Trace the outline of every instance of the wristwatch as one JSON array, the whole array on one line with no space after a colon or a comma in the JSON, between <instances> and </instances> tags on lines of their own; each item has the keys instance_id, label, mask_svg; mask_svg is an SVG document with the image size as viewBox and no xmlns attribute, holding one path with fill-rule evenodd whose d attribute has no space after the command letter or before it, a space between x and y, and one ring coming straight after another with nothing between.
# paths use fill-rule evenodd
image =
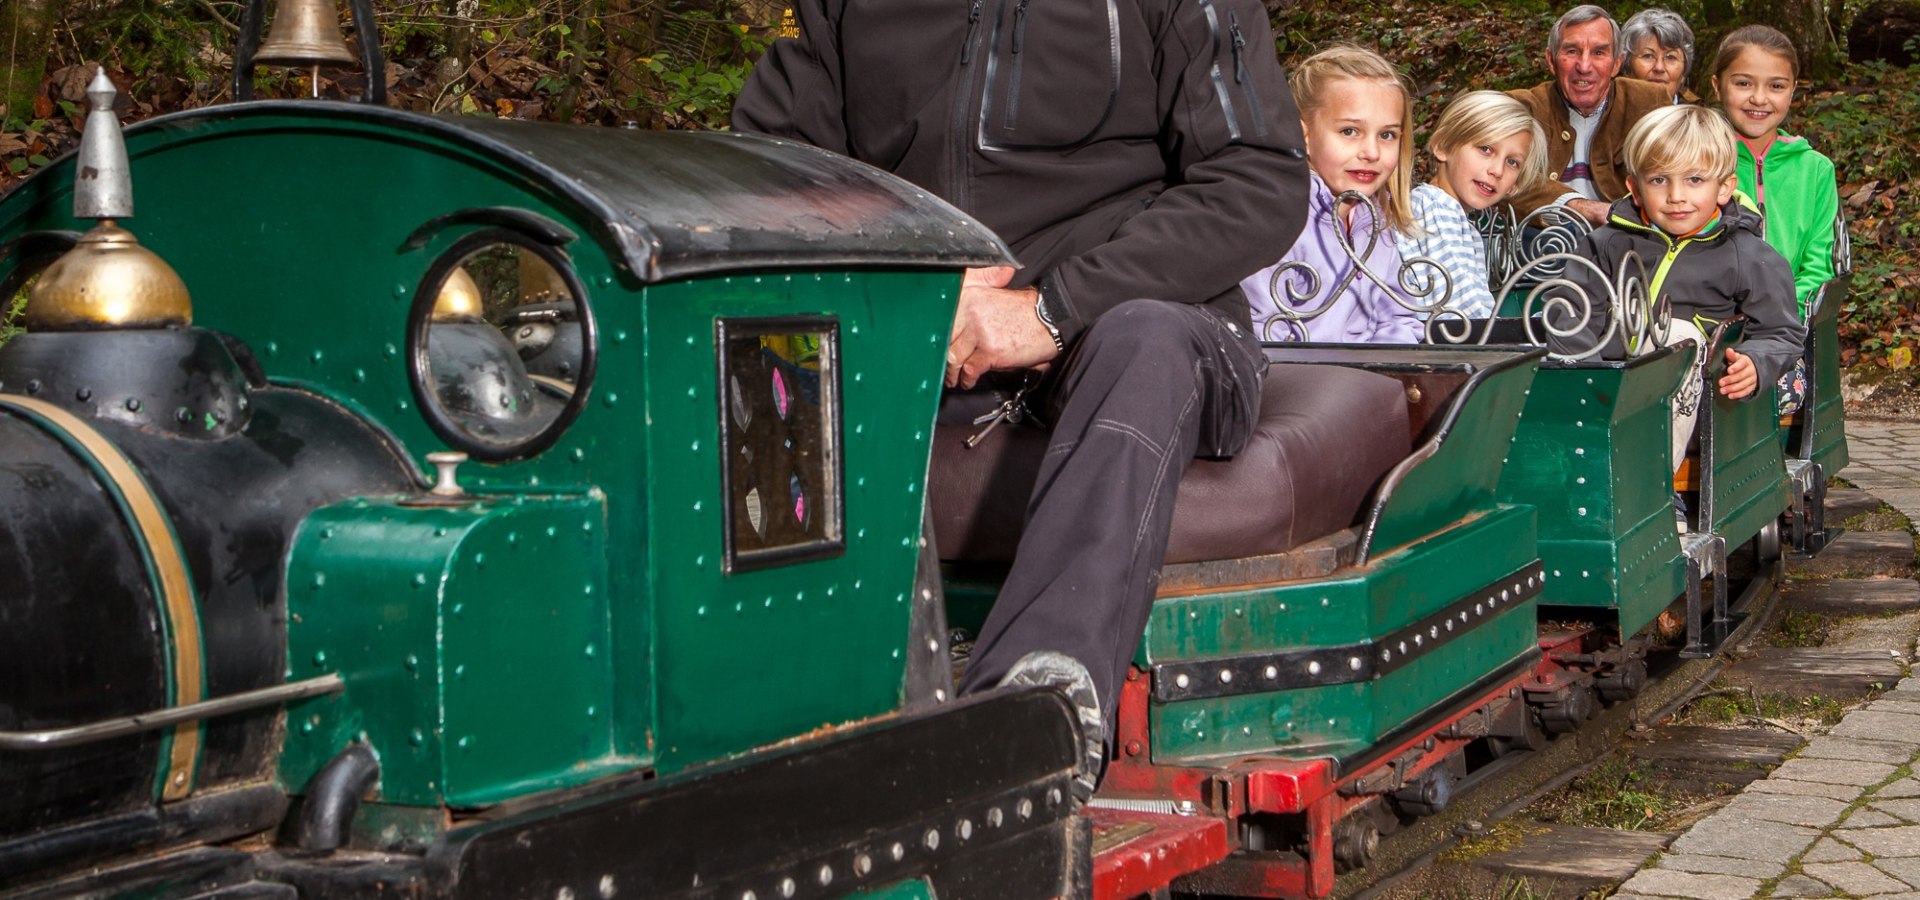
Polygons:
<instances>
[{"instance_id":1,"label":"wristwatch","mask_svg":"<svg viewBox=\"0 0 1920 900\"><path fill-rule=\"evenodd\" d=\"M1045 278L1034 284L1036 292L1035 314L1037 318L1049 333L1057 352L1064 352L1064 343L1060 331L1048 309L1049 290Z\"/></svg>"}]
</instances>

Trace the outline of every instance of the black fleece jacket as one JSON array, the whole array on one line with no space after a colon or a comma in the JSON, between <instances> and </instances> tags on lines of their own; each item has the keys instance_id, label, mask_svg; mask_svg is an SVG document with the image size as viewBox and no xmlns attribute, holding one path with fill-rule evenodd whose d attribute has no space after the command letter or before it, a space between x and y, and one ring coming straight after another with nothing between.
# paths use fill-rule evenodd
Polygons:
<instances>
[{"instance_id":1,"label":"black fleece jacket","mask_svg":"<svg viewBox=\"0 0 1920 900\"><path fill-rule=\"evenodd\" d=\"M1752 396L1762 396L1803 351L1805 327L1799 320L1793 273L1787 261L1765 241L1763 218L1734 199L1721 207L1722 223L1707 235L1677 240L1643 220L1631 197L1614 202L1609 223L1585 237L1585 254L1610 275L1617 275L1629 254L1637 254L1647 276L1650 298L1670 297L1673 318L1700 318L1717 323L1742 314L1748 318L1738 350L1753 359L1760 389ZM1606 317L1597 311L1583 334L1551 341L1556 352L1575 352L1591 347L1600 338ZM1569 277L1597 300L1608 297L1612 289L1583 267L1568 267ZM1616 331L1600 356L1620 360L1628 353L1624 342Z\"/></svg>"},{"instance_id":2,"label":"black fleece jacket","mask_svg":"<svg viewBox=\"0 0 1920 900\"><path fill-rule=\"evenodd\" d=\"M1308 178L1298 113L1277 60L1266 12L1257 0L798 0L795 11L801 35L776 41L746 82L732 115L734 129L789 137L845 154L911 180L974 216L1006 240L1023 266L1012 287L1043 283L1049 311L1068 340L1108 309L1136 297L1205 304L1250 328L1240 279L1278 258L1292 244L1304 221Z\"/></svg>"}]
</instances>

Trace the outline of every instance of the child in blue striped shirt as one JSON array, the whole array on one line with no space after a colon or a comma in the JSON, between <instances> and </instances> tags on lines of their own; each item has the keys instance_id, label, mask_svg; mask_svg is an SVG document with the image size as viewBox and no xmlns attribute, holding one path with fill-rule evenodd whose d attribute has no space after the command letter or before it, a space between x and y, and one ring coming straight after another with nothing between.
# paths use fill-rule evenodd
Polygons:
<instances>
[{"instance_id":1,"label":"child in blue striped shirt","mask_svg":"<svg viewBox=\"0 0 1920 900\"><path fill-rule=\"evenodd\" d=\"M1546 176L1545 137L1540 125L1521 102L1498 91L1474 91L1457 98L1445 109L1427 144L1434 163L1434 179L1412 190L1411 205L1416 231L1403 251L1403 259L1426 258L1451 276L1451 296L1445 307L1471 319L1494 316L1498 303L1492 294L1484 241L1467 217L1533 185ZM1412 277L1417 284L1431 272L1424 264L1414 266Z\"/></svg>"}]
</instances>

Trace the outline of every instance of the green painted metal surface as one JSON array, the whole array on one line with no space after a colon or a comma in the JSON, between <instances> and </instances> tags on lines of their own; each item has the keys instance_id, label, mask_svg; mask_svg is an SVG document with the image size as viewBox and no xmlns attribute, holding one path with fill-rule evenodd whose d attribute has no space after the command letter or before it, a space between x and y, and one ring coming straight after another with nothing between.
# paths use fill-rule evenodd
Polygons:
<instances>
[{"instance_id":1,"label":"green painted metal surface","mask_svg":"<svg viewBox=\"0 0 1920 900\"><path fill-rule=\"evenodd\" d=\"M588 569L548 567L549 592L572 597L587 576L600 580L605 632L596 648L614 689L551 685L545 691L571 760L617 760L666 772L898 709L904 682L903 648L931 429L959 276L954 270L877 269L715 276L646 286L623 274L599 243L583 239L566 246L601 328L599 373L583 413L553 447L534 459L462 466L460 482L480 493L579 496L594 487L603 493L602 556ZM127 143L140 205L127 226L177 270L193 294L196 324L233 334L251 345L271 379L325 395L388 430L415 461L444 447L413 407L403 352L407 311L430 264L472 226L451 226L418 251L400 249L414 228L454 210L499 206L531 211L581 234L595 233L570 200L473 146L383 123L274 115L132 133ZM715 319L787 315L832 316L840 329L845 552L837 557L737 574L723 573ZM464 735L426 733L393 752L382 796L429 804L445 794L473 804L580 777L562 773L520 782L481 763L492 739L477 734L466 757L445 745ZM69 163L58 164L0 201L0 235L72 227ZM364 632L368 648L430 640L433 617L410 606L363 606L328 621L327 628ZM365 542L366 578L412 576L453 551L449 537ZM351 688L345 697L369 704L322 720L333 739L428 712ZM285 775L296 788L332 745L291 749ZM388 659L366 670L396 693L409 684ZM297 598L316 566L302 561L287 590ZM592 737L576 733L590 705L599 718ZM293 653L295 676L310 674L309 651ZM513 670L497 677L537 680L537 671Z\"/></svg>"},{"instance_id":2,"label":"green painted metal surface","mask_svg":"<svg viewBox=\"0 0 1920 900\"><path fill-rule=\"evenodd\" d=\"M1771 391L1763 390L1747 401L1729 401L1709 384L1706 402L1711 404L1712 452L1712 498L1708 510L1711 530L1725 538L1730 550L1750 540L1789 506L1791 488L1785 470L1779 422Z\"/></svg>"},{"instance_id":3,"label":"green painted metal surface","mask_svg":"<svg viewBox=\"0 0 1920 900\"><path fill-rule=\"evenodd\" d=\"M348 685L342 694L293 704L280 777L296 789L341 748L364 735L381 760L380 800L399 804L477 806L532 790L571 785L645 763L614 751L604 533L605 506L596 496L517 497L462 507L409 507L390 502L354 501L317 510L300 529L289 563L289 677L299 679L337 671Z\"/></svg>"},{"instance_id":4,"label":"green painted metal surface","mask_svg":"<svg viewBox=\"0 0 1920 900\"><path fill-rule=\"evenodd\" d=\"M925 879L915 879L859 891L850 896L865 898L872 900L935 900L936 896L930 884Z\"/></svg>"},{"instance_id":5,"label":"green painted metal surface","mask_svg":"<svg viewBox=\"0 0 1920 900\"><path fill-rule=\"evenodd\" d=\"M1533 383L1500 484L1502 500L1532 504L1539 510L1539 554L1550 580L1544 604L1605 608L1619 611L1621 631L1632 635L1685 589L1685 560L1673 525L1670 399L1690 365L1690 352L1665 350L1622 363L1548 364Z\"/></svg>"},{"instance_id":6,"label":"green painted metal surface","mask_svg":"<svg viewBox=\"0 0 1920 900\"><path fill-rule=\"evenodd\" d=\"M1248 590L1161 599L1155 604L1147 630L1144 654L1153 664L1341 645L1383 638L1532 563L1535 529L1531 507L1509 506L1461 522L1439 534L1330 579L1276 584ZM1362 749L1489 672L1529 651L1537 641L1534 602L1511 604L1467 634L1376 681L1153 704L1150 727L1155 762L1195 762L1252 753L1307 756L1342 755Z\"/></svg>"},{"instance_id":7,"label":"green painted metal surface","mask_svg":"<svg viewBox=\"0 0 1920 900\"><path fill-rule=\"evenodd\" d=\"M1501 470L1511 451L1515 430L1541 355L1539 351L1526 351L1528 359L1511 365L1522 353L1511 348L1455 348L1444 351L1421 348L1406 348L1409 363L1430 357L1464 361L1477 370L1439 421L1445 438L1430 424L1427 448L1416 447L1416 455L1429 448L1432 453L1403 474L1378 511L1369 552L1376 554L1411 543L1443 529L1467 515L1494 509Z\"/></svg>"},{"instance_id":8,"label":"green painted metal surface","mask_svg":"<svg viewBox=\"0 0 1920 900\"><path fill-rule=\"evenodd\" d=\"M1851 275L1842 275L1826 284L1808 326L1812 335L1814 352L1810 360L1813 394L1808 402L1807 421L1811 422L1811 444L1788 448L1789 454L1809 458L1829 477L1836 474L1850 462L1844 427L1844 401L1842 397L1837 328L1838 315L1846 297Z\"/></svg>"}]
</instances>

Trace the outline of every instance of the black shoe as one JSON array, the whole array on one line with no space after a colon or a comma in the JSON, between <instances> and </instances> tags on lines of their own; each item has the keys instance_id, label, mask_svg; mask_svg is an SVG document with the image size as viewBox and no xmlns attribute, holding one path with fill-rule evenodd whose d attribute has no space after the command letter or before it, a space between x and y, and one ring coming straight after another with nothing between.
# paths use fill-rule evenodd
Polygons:
<instances>
[{"instance_id":1,"label":"black shoe","mask_svg":"<svg viewBox=\"0 0 1920 900\"><path fill-rule=\"evenodd\" d=\"M1676 491L1673 496L1674 514L1677 530L1681 534L1686 534L1690 532L1689 511L1687 504L1683 495Z\"/></svg>"},{"instance_id":2,"label":"black shoe","mask_svg":"<svg viewBox=\"0 0 1920 900\"><path fill-rule=\"evenodd\" d=\"M999 682L1000 686L1039 686L1052 687L1062 691L1075 708L1079 719L1083 753L1072 784L1073 795L1081 805L1090 799L1098 785L1105 763L1105 731L1104 720L1094 684L1086 667L1075 658L1055 651L1034 651L1019 659Z\"/></svg>"}]
</instances>

